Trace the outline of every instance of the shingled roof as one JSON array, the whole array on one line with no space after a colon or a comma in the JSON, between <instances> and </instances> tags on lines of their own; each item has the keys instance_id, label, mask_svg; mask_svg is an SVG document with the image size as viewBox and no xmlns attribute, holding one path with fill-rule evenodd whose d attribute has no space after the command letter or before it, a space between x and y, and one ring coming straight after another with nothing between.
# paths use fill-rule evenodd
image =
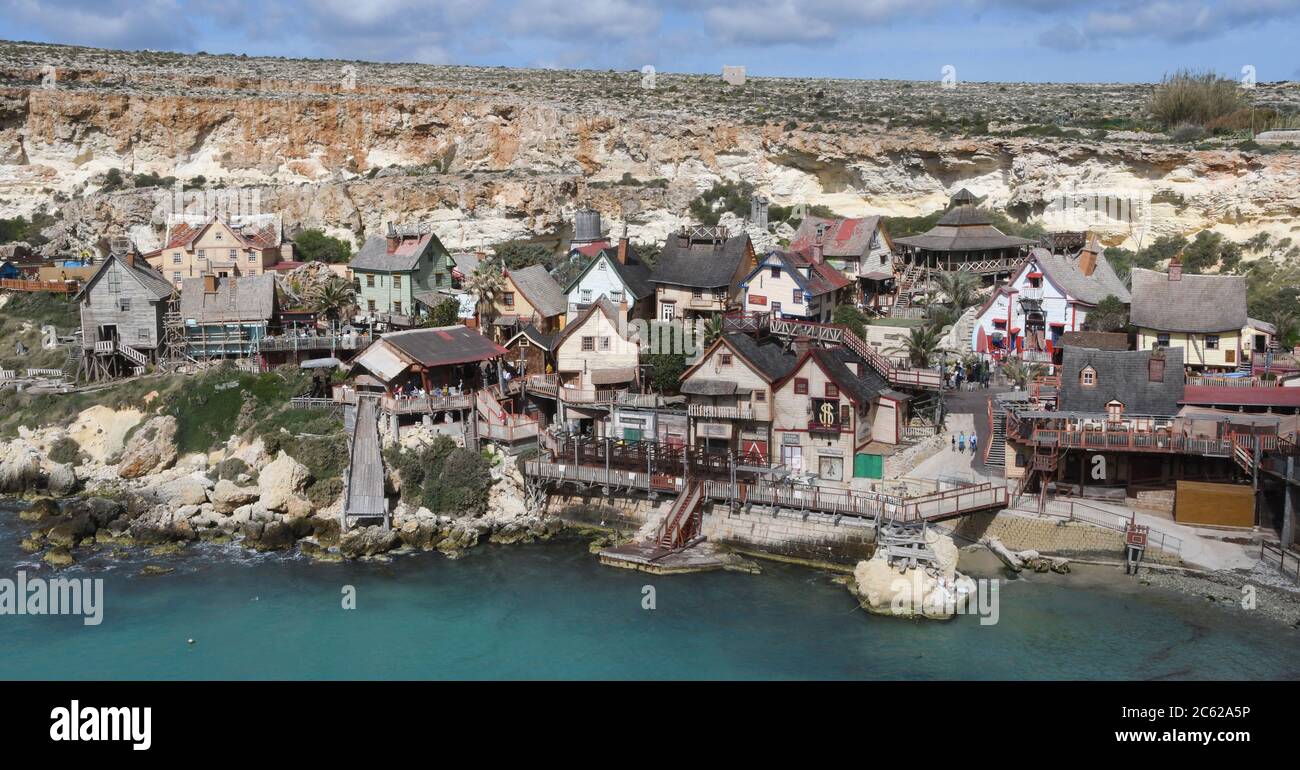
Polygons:
<instances>
[{"instance_id":1,"label":"shingled roof","mask_svg":"<svg viewBox=\"0 0 1300 770\"><path fill-rule=\"evenodd\" d=\"M551 317L565 313L567 309L567 297L563 289L551 276L547 269L540 265L531 265L523 268L507 271L507 275L515 287L542 317Z\"/></svg>"},{"instance_id":2,"label":"shingled roof","mask_svg":"<svg viewBox=\"0 0 1300 770\"><path fill-rule=\"evenodd\" d=\"M1132 351L1102 350L1066 346L1063 350L1060 389L1058 395L1058 410L1064 412L1103 413L1110 401L1117 400L1123 404L1126 413L1146 415L1171 416L1178 412L1184 389L1183 348L1159 348L1165 360L1162 380L1151 381L1149 363L1155 350ZM1083 387L1079 373L1090 365L1096 372L1095 386Z\"/></svg>"},{"instance_id":3,"label":"shingled roof","mask_svg":"<svg viewBox=\"0 0 1300 770\"><path fill-rule=\"evenodd\" d=\"M841 218L833 219L811 216L806 216L790 240L789 251L808 251L816 244L818 228L822 228L822 241L823 257L858 259L870 249L873 236L879 228L881 218L877 216L860 218Z\"/></svg>"},{"instance_id":4,"label":"shingled roof","mask_svg":"<svg viewBox=\"0 0 1300 770\"><path fill-rule=\"evenodd\" d=\"M641 299L653 293L654 288L651 282L651 269L643 263L633 246L628 244L625 264L618 261L618 246L605 245L564 290L566 296L595 265L603 254L633 299Z\"/></svg>"},{"instance_id":5,"label":"shingled roof","mask_svg":"<svg viewBox=\"0 0 1300 770\"><path fill-rule=\"evenodd\" d=\"M1056 254L1042 247L1031 250L1031 256L1045 275L1071 298L1094 306L1111 294L1124 303L1130 303L1130 292L1101 252L1096 253L1096 263L1091 275L1085 275L1081 269L1079 256ZM1025 269L1029 269L1030 263L1026 263Z\"/></svg>"},{"instance_id":6,"label":"shingled roof","mask_svg":"<svg viewBox=\"0 0 1300 770\"><path fill-rule=\"evenodd\" d=\"M649 279L651 283L698 288L713 288L728 287L741 266L749 251L749 238L746 233L719 241L697 240L685 245L680 234L674 233L669 235L661 253L656 269L651 274Z\"/></svg>"},{"instance_id":7,"label":"shingled roof","mask_svg":"<svg viewBox=\"0 0 1300 770\"><path fill-rule=\"evenodd\" d=\"M814 262L809 254L804 253L773 251L752 271L741 282L746 283L759 273L768 259L775 258L779 259L801 290L813 296L818 296L830 293L851 285L853 281L836 268L824 262Z\"/></svg>"},{"instance_id":8,"label":"shingled roof","mask_svg":"<svg viewBox=\"0 0 1300 770\"><path fill-rule=\"evenodd\" d=\"M991 220L985 212L978 208L968 205L959 205L946 212L932 229L923 234L895 239L896 244L932 251L975 251L1003 249L1033 244L1035 240L1006 235L991 224Z\"/></svg>"},{"instance_id":9,"label":"shingled roof","mask_svg":"<svg viewBox=\"0 0 1300 770\"><path fill-rule=\"evenodd\" d=\"M421 259L432 249L444 250L441 243L431 231L415 235L400 236L400 240L391 254L388 250L388 239L384 236L370 236L348 265L353 269L386 272L410 272L417 269Z\"/></svg>"},{"instance_id":10,"label":"shingled roof","mask_svg":"<svg viewBox=\"0 0 1300 770\"><path fill-rule=\"evenodd\" d=\"M123 255L112 254L104 260L76 294L75 298L78 302L92 287L111 263L116 262L122 265L128 274L137 280L148 291L159 300L166 299L171 296L174 289L173 283L152 267L140 256L130 261Z\"/></svg>"},{"instance_id":11,"label":"shingled roof","mask_svg":"<svg viewBox=\"0 0 1300 770\"><path fill-rule=\"evenodd\" d=\"M221 221L239 240L242 247L259 249L276 248L282 244L282 222L279 214L262 214L228 218ZM169 225L164 247L149 253L153 255L165 250L189 246L205 231L219 220L214 216L200 222L182 219Z\"/></svg>"},{"instance_id":12,"label":"shingled roof","mask_svg":"<svg viewBox=\"0 0 1300 770\"><path fill-rule=\"evenodd\" d=\"M1242 276L1181 274L1177 280L1170 280L1167 273L1138 268L1131 270L1132 298L1130 321L1134 326L1169 332L1208 333L1239 330L1247 325L1246 279Z\"/></svg>"},{"instance_id":13,"label":"shingled roof","mask_svg":"<svg viewBox=\"0 0 1300 770\"><path fill-rule=\"evenodd\" d=\"M246 321L271 321L275 311L275 276L268 274L231 278L216 278L216 292L205 292L205 278L187 278L182 283L180 310L182 320L206 324Z\"/></svg>"}]
</instances>

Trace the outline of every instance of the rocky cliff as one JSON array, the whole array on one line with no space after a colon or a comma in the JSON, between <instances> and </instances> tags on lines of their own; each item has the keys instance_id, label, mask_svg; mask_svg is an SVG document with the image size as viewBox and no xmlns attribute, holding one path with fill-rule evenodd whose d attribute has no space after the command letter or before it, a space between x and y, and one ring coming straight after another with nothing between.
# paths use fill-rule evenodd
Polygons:
<instances>
[{"instance_id":1,"label":"rocky cliff","mask_svg":"<svg viewBox=\"0 0 1300 770\"><path fill-rule=\"evenodd\" d=\"M451 249L559 232L578 205L591 204L612 221L627 220L636 239L656 240L684 219L689 201L715 181L745 179L780 204L824 204L843 214L921 214L940 208L963 185L1021 218L1052 217L1060 195L1074 191L1150 203L1137 223L1092 215L1111 243L1214 226L1237 239L1263 229L1285 237L1300 221L1300 157L1290 151L1245 151L1214 142L1197 149L1135 132L1072 130L1053 138L990 133L997 121L1047 122L1064 109L1080 125L1140 112L1146 86L963 85L951 94L934 84L756 78L739 90L701 76L660 76L653 89L642 88L640 73L528 71L116 52L22 44L0 45L0 216L59 211L47 250L104 249L109 237L128 233L147 246L158 237L169 189L103 191L106 171L204 179L210 191L253 193L260 210L282 212L288 231L311 226L359 237L389 220L428 221ZM1297 100L1296 84L1277 84L1262 96L1272 102Z\"/></svg>"}]
</instances>

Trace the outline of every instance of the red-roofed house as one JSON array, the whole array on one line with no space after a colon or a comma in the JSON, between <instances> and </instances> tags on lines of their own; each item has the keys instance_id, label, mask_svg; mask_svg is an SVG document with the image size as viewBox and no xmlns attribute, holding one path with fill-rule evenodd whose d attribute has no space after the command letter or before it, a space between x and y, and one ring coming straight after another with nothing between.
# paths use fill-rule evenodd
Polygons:
<instances>
[{"instance_id":1,"label":"red-roofed house","mask_svg":"<svg viewBox=\"0 0 1300 770\"><path fill-rule=\"evenodd\" d=\"M246 223L213 217L202 223L176 221L169 225L165 245L161 248L142 255L146 262L178 286L185 279L213 275L219 277L237 277L261 275L269 270L281 260L285 248L292 248L283 242L280 218L276 216L251 217Z\"/></svg>"},{"instance_id":2,"label":"red-roofed house","mask_svg":"<svg viewBox=\"0 0 1300 770\"><path fill-rule=\"evenodd\" d=\"M815 245L808 253L772 251L741 282L743 293L743 310L748 313L772 313L778 316L800 318L823 323L831 322L836 306L853 300L854 282L838 270L821 259Z\"/></svg>"},{"instance_id":3,"label":"red-roofed house","mask_svg":"<svg viewBox=\"0 0 1300 770\"><path fill-rule=\"evenodd\" d=\"M811 254L814 248L820 248L824 261L851 279L860 283L864 303L884 309L891 303L894 287L894 275L892 257L893 245L880 216L830 219L810 216L804 218L789 245L789 251Z\"/></svg>"}]
</instances>

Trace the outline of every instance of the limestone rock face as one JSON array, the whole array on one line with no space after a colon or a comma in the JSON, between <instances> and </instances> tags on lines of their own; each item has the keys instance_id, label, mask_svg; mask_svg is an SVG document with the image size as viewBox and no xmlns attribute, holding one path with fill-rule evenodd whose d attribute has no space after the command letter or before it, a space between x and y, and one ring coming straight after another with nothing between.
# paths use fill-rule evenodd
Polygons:
<instances>
[{"instance_id":1,"label":"limestone rock face","mask_svg":"<svg viewBox=\"0 0 1300 770\"><path fill-rule=\"evenodd\" d=\"M160 501L172 506L198 506L208 502L208 496L207 485L193 476L186 476L158 485L151 490Z\"/></svg>"},{"instance_id":2,"label":"limestone rock face","mask_svg":"<svg viewBox=\"0 0 1300 770\"><path fill-rule=\"evenodd\" d=\"M258 500L260 496L259 488L250 486L242 487L230 480L224 479L218 481L211 492L211 501L216 511L220 513L231 513Z\"/></svg>"},{"instance_id":3,"label":"limestone rock face","mask_svg":"<svg viewBox=\"0 0 1300 770\"><path fill-rule=\"evenodd\" d=\"M105 463L124 450L126 434L141 422L144 416L143 412L133 409L114 410L104 405L96 405L83 410L67 429L67 435L78 443L81 450L98 463Z\"/></svg>"},{"instance_id":4,"label":"limestone rock face","mask_svg":"<svg viewBox=\"0 0 1300 770\"><path fill-rule=\"evenodd\" d=\"M117 471L122 478L137 478L164 470L172 466L177 459L178 451L175 441L177 426L176 418L169 416L158 416L151 419L138 429L127 444Z\"/></svg>"},{"instance_id":5,"label":"limestone rock face","mask_svg":"<svg viewBox=\"0 0 1300 770\"><path fill-rule=\"evenodd\" d=\"M377 555L391 550L399 545L400 541L399 534L395 530L385 531L379 526L372 526L349 531L341 535L338 545L340 551L344 557L351 559Z\"/></svg>"},{"instance_id":6,"label":"limestone rock face","mask_svg":"<svg viewBox=\"0 0 1300 770\"><path fill-rule=\"evenodd\" d=\"M871 559L858 562L849 589L857 595L863 608L874 614L913 618L947 619L955 614L953 605L960 593L974 591L974 582L957 572L958 550L952 538L929 529L926 534L926 544L935 554L938 564L932 573L922 568L900 570L888 563L883 549L877 551Z\"/></svg>"},{"instance_id":7,"label":"limestone rock face","mask_svg":"<svg viewBox=\"0 0 1300 770\"><path fill-rule=\"evenodd\" d=\"M289 455L281 451L275 460L261 469L259 475L260 501L269 511L284 511L292 498L303 492L310 479L310 474L307 468Z\"/></svg>"},{"instance_id":8,"label":"limestone rock face","mask_svg":"<svg viewBox=\"0 0 1300 770\"><path fill-rule=\"evenodd\" d=\"M70 495L76 491L79 485L79 480L75 471L70 465L50 462L48 470L47 486L51 494L62 497Z\"/></svg>"},{"instance_id":9,"label":"limestone rock face","mask_svg":"<svg viewBox=\"0 0 1300 770\"><path fill-rule=\"evenodd\" d=\"M18 439L3 446L0 450L0 486L0 493L19 493L39 485L42 479L41 457L34 447L22 439Z\"/></svg>"}]
</instances>

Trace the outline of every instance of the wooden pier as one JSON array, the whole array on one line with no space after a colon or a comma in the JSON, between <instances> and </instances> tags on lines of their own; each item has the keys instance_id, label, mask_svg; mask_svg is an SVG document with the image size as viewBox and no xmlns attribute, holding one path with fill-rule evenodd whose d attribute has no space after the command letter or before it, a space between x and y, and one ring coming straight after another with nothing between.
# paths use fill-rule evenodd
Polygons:
<instances>
[{"instance_id":1,"label":"wooden pier","mask_svg":"<svg viewBox=\"0 0 1300 770\"><path fill-rule=\"evenodd\" d=\"M349 465L345 475L344 504L341 512L343 528L347 529L360 520L381 520L384 528L388 529L390 525L387 503L384 492L385 480L378 430L378 399L363 397L358 401L352 428L349 451Z\"/></svg>"}]
</instances>

